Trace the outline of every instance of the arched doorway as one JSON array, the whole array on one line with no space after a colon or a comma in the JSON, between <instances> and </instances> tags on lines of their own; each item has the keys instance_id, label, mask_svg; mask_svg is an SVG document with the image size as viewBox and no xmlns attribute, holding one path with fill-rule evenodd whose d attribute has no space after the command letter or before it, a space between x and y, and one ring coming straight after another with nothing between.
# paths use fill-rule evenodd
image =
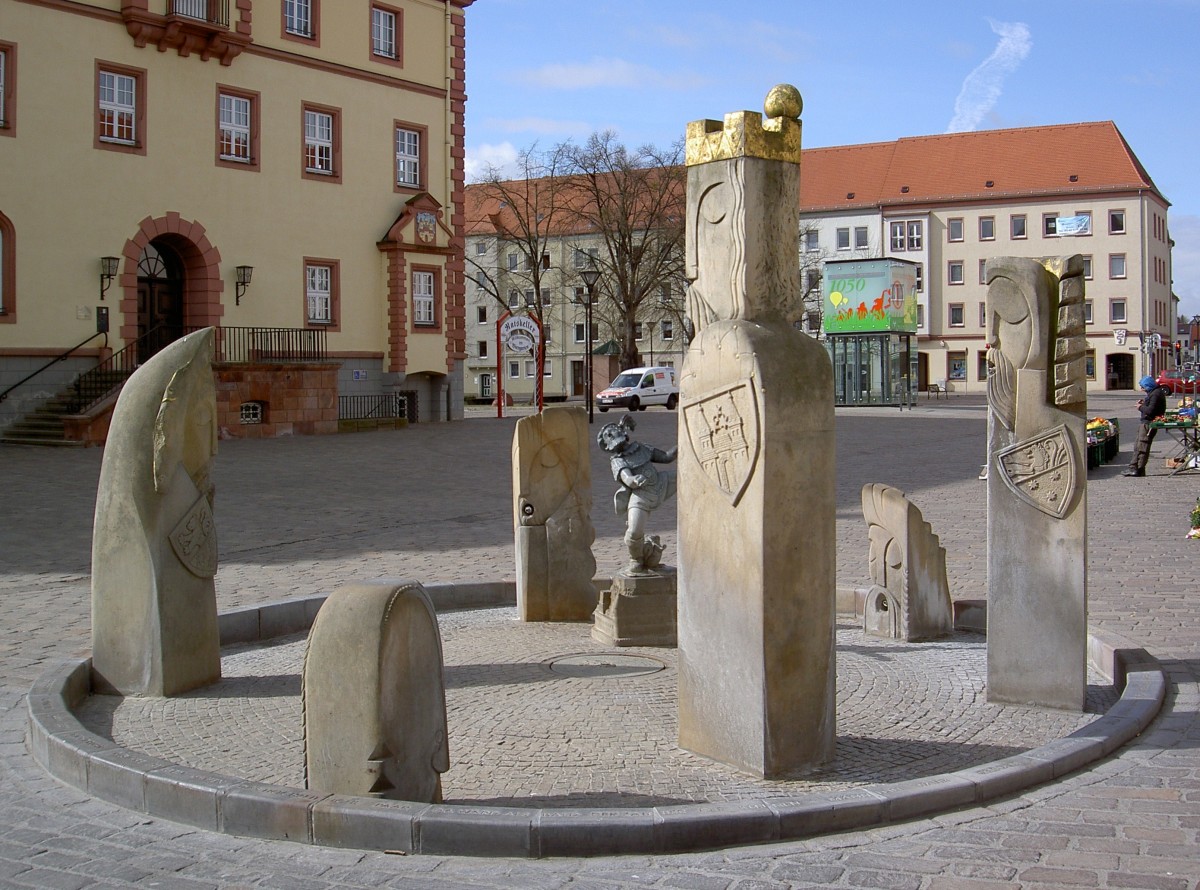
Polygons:
<instances>
[{"instance_id":1,"label":"arched doorway","mask_svg":"<svg viewBox=\"0 0 1200 890\"><path fill-rule=\"evenodd\" d=\"M139 361L145 361L168 344L183 336L185 323L184 278L184 264L178 253L161 239L156 239L143 248L137 267L137 335L142 345L139 349Z\"/></svg>"}]
</instances>

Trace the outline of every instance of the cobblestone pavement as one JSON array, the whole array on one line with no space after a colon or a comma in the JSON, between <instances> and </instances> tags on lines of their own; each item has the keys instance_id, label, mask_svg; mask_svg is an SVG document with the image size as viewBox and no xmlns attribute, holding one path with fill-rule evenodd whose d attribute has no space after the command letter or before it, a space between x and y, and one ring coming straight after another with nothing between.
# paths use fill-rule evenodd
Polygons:
<instances>
[{"instance_id":1,"label":"cobblestone pavement","mask_svg":"<svg viewBox=\"0 0 1200 890\"><path fill-rule=\"evenodd\" d=\"M23 696L47 661L88 650L90 524L101 451L0 447L4 483L0 512L0 887L324 888L391 887L617 887L772 888L818 886L913 888L1086 887L1195 888L1200 882L1200 636L1195 615L1200 544L1183 540L1200 474L1165 475L1166 441L1158 440L1147 479L1121 478L1136 428L1132 394L1095 397L1089 413L1121 418L1123 450L1117 462L1089 473L1090 624L1132 639L1161 659L1170 683L1163 714L1140 739L1092 769L987 807L965 809L937 818L802 841L700 854L541 861L392 856L214 835L137 814L94 799L49 778L26 751ZM514 421L477 416L460 423L343 436L223 443L216 467L221 558L217 592L221 609L327 591L347 581L387 576L436 581L512 577L509 448ZM980 400L962 396L921 404L916 410L838 409L838 583L853 586L865 581L865 534L858 502L861 484L879 480L905 489L946 544L952 592L957 599L985 597L985 498L977 474L983 461L985 412ZM615 571L621 560L620 527L610 508L612 485L602 460L593 463L599 573ZM663 447L673 443L676 415L654 408L639 415L638 438ZM655 528L674 527L670 506L653 515Z\"/></svg>"}]
</instances>

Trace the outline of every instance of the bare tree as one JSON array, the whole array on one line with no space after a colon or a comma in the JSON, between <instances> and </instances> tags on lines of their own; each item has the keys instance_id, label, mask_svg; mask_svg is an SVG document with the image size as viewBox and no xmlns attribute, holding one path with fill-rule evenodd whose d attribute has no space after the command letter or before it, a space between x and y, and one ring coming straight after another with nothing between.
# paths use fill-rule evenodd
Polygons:
<instances>
[{"instance_id":1,"label":"bare tree","mask_svg":"<svg viewBox=\"0 0 1200 890\"><path fill-rule=\"evenodd\" d=\"M563 145L571 174L565 182L580 237L599 243L594 261L601 276L596 290L601 304L597 318L610 325L621 350L621 368L635 367L643 363L634 331L644 305L658 298L662 285L679 280L682 274L686 196L682 142L663 150L647 145L632 151L618 142L612 131L592 135L583 146Z\"/></svg>"}]
</instances>

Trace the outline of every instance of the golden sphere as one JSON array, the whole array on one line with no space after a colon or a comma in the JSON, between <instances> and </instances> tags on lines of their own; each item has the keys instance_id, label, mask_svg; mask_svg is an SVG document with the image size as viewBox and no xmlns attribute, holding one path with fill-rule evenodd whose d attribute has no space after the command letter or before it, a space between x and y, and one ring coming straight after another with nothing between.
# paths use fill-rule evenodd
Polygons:
<instances>
[{"instance_id":1,"label":"golden sphere","mask_svg":"<svg viewBox=\"0 0 1200 890\"><path fill-rule=\"evenodd\" d=\"M773 87L767 95L764 104L764 112L768 118L786 117L793 119L799 119L803 106L801 94L795 86L788 84L780 84Z\"/></svg>"}]
</instances>

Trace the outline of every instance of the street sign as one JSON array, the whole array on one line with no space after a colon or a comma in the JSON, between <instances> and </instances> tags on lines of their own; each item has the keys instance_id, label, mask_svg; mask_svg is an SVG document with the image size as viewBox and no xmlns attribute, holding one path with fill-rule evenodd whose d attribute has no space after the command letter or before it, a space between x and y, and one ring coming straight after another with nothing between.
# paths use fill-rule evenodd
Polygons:
<instances>
[{"instance_id":1,"label":"street sign","mask_svg":"<svg viewBox=\"0 0 1200 890\"><path fill-rule=\"evenodd\" d=\"M535 320L525 315L518 315L510 317L503 322L500 329L500 337L507 349L511 351L521 353L530 352L540 341L540 330Z\"/></svg>"}]
</instances>

